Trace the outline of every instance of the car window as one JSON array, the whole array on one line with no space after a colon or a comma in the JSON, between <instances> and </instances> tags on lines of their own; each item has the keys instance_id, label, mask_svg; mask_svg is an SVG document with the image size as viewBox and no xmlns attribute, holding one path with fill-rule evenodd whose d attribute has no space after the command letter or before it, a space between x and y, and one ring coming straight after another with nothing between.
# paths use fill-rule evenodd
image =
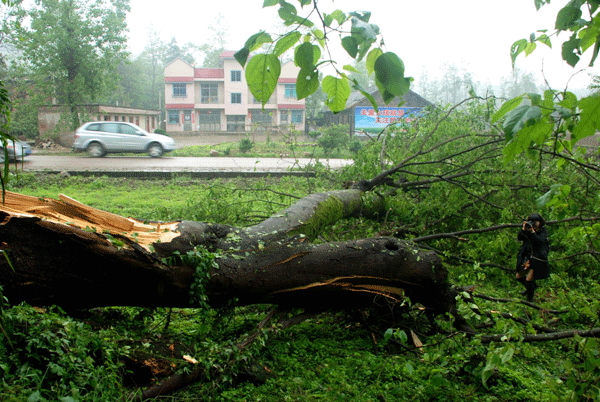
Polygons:
<instances>
[{"instance_id":1,"label":"car window","mask_svg":"<svg viewBox=\"0 0 600 402\"><path fill-rule=\"evenodd\" d=\"M118 133L119 131L119 125L116 123L103 123L102 131L112 133Z\"/></svg>"},{"instance_id":2,"label":"car window","mask_svg":"<svg viewBox=\"0 0 600 402\"><path fill-rule=\"evenodd\" d=\"M89 131L101 131L101 125L98 123L94 123L96 124L91 124L87 126L86 130Z\"/></svg>"},{"instance_id":3,"label":"car window","mask_svg":"<svg viewBox=\"0 0 600 402\"><path fill-rule=\"evenodd\" d=\"M124 134L128 134L135 135L137 130L133 127L128 125L123 124L121 125L120 126L120 132Z\"/></svg>"}]
</instances>

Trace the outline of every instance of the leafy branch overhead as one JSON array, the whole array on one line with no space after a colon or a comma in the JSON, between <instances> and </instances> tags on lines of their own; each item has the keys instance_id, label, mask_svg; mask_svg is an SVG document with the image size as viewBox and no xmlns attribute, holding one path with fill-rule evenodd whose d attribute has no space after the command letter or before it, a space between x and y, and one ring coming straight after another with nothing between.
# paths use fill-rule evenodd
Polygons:
<instances>
[{"instance_id":1,"label":"leafy branch overhead","mask_svg":"<svg viewBox=\"0 0 600 402\"><path fill-rule=\"evenodd\" d=\"M319 9L316 1L298 0L302 12L305 7L311 6L306 16L302 16L294 5L282 0L264 0L263 7L279 6L278 14L286 26L294 27L288 33L275 38L263 30L249 37L242 49L235 53L235 58L246 70L245 74L251 93L265 106L275 89L281 70L279 57L294 47L294 63L300 70L297 77L296 86L298 99L303 99L316 92L321 87L327 96L325 104L335 113L344 109L352 89L359 91L368 98L375 109L378 109L375 100L355 78L350 78L346 72L356 72L352 66L346 65L341 69L332 61L323 56L329 54L330 37L337 36L342 47L350 57L358 61L365 59L369 75L374 73L377 86L385 102L389 103L397 97L401 99L408 92L412 78L403 76L405 69L402 60L392 52L385 51L385 45L378 26L369 22L371 16L370 12L355 12L345 13L339 9L329 13L322 13ZM332 67L336 75L326 75L320 84L319 79L319 69L325 66ZM267 52L249 56L253 52L264 46L268 45Z\"/></svg>"}]
</instances>

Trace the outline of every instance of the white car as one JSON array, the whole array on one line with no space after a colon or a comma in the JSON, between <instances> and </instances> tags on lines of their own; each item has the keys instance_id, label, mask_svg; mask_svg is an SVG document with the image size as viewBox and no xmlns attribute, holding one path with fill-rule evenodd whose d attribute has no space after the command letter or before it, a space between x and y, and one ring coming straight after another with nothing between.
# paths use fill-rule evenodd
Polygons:
<instances>
[{"instance_id":1,"label":"white car","mask_svg":"<svg viewBox=\"0 0 600 402\"><path fill-rule=\"evenodd\" d=\"M108 153L147 153L152 157L157 158L163 155L163 153L172 151L177 148L175 142L172 138L165 135L149 133L140 127L134 124L125 122L120 122L99 121L97 122L90 122L85 124L76 130L74 142L72 147L76 151L87 151L91 157L102 157Z\"/></svg>"},{"instance_id":2,"label":"white car","mask_svg":"<svg viewBox=\"0 0 600 402\"><path fill-rule=\"evenodd\" d=\"M6 149L8 153L8 160L16 160L23 161L26 156L30 155L32 151L30 146L26 142L17 140L13 141L11 140L7 140ZM2 142L0 142L0 163L4 163L6 155L4 146Z\"/></svg>"}]
</instances>

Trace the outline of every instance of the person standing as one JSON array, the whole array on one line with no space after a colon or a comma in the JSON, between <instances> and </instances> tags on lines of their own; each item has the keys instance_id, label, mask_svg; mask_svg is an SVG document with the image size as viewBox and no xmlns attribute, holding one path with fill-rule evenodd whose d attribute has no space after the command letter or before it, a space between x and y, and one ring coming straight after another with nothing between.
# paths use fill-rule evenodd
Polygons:
<instances>
[{"instance_id":1,"label":"person standing","mask_svg":"<svg viewBox=\"0 0 600 402\"><path fill-rule=\"evenodd\" d=\"M550 275L548 257L550 246L547 229L545 226L545 221L543 217L536 213L529 215L518 235L517 240L522 242L517 258L516 271L516 279L524 285L525 289L521 294L526 296L527 301L532 301L537 287L536 280L547 279Z\"/></svg>"}]
</instances>

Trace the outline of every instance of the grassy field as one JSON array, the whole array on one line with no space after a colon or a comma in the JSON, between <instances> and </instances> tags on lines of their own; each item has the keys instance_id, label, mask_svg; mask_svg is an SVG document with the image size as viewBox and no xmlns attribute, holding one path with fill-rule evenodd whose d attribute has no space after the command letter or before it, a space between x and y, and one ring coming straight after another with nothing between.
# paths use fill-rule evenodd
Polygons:
<instances>
[{"instance_id":1,"label":"grassy field","mask_svg":"<svg viewBox=\"0 0 600 402\"><path fill-rule=\"evenodd\" d=\"M487 344L453 331L450 321L438 318L436 332L416 306L404 305L404 314L392 314L395 331L386 331L392 324L374 311L322 312L288 329L266 328L251 348L239 354L235 345L256 327L272 307L264 305L213 310L114 307L67 313L56 307L40 309L24 305L12 306L4 301L0 306L1 328L10 335L11 344L0 341L0 401L102 401L117 400L140 387L147 387L176 372L189 372L202 364L211 375L175 394L154 399L158 401L540 401L561 401L567 398L565 365L553 363L581 359L568 342L528 344L507 343ZM215 181L191 180L185 177L160 181L137 181L128 179L61 177L50 175L20 174L9 183L9 190L42 197L54 197L63 193L89 205L126 216L163 221L185 219L243 225L255 223L284 208L306 194L340 186L326 177ZM518 297L518 289L506 278L476 268L450 267L452 277L460 283L478 283L478 291L496 297ZM332 227L321 240L367 236L380 228L370 221L348 220ZM460 312L478 325L496 325L499 332L518 333L521 329L509 320L497 322L475 314L463 305ZM547 309L562 309L560 277L550 281L542 300ZM512 309L535 321L544 320L544 313L522 307ZM485 383L481 377L491 362L497 362ZM489 311L498 306L482 300L479 307ZM577 320L584 310L571 313L562 320ZM416 337L425 345L421 348L413 347L411 337ZM288 317L301 311L288 311Z\"/></svg>"}]
</instances>

